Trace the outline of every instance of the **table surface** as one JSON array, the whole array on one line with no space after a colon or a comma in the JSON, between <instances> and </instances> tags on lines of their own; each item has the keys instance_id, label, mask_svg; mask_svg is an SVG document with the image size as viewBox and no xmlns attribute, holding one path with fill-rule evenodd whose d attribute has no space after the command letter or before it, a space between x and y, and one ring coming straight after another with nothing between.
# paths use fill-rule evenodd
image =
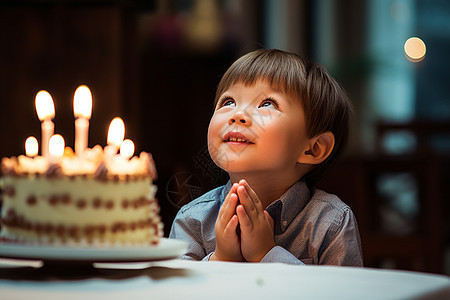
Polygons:
<instances>
[{"instance_id":1,"label":"table surface","mask_svg":"<svg viewBox=\"0 0 450 300\"><path fill-rule=\"evenodd\" d=\"M137 263L53 264L45 264L39 261L29 261L5 259L0 259L0 299L9 299L92 299L177 299L297 299L301 298L308 299L450 299L450 280L448 276L402 271L326 266L295 266L275 263L265 264L217 262L200 262L176 260Z\"/></svg>"}]
</instances>

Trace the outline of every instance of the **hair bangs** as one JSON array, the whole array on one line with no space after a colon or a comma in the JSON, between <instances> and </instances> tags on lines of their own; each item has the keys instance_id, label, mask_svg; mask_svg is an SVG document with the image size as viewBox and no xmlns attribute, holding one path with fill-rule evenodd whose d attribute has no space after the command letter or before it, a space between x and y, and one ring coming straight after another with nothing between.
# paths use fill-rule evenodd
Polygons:
<instances>
[{"instance_id":1,"label":"hair bangs","mask_svg":"<svg viewBox=\"0 0 450 300\"><path fill-rule=\"evenodd\" d=\"M270 86L280 89L285 94L301 97L305 89L306 83L304 79L306 72L303 64L298 63L299 58L294 55L288 56L277 51L258 51L258 50L242 57L235 62L227 71L224 75L220 83L216 92L215 103L216 105L220 96L231 86L237 83L241 83L247 86L253 85L258 81L267 81Z\"/></svg>"}]
</instances>

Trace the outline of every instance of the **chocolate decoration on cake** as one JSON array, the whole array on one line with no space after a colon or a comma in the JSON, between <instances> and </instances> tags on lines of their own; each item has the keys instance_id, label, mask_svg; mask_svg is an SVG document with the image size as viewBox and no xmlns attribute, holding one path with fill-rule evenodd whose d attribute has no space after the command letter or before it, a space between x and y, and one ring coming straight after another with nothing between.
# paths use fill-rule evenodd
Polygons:
<instances>
[{"instance_id":1,"label":"chocolate decoration on cake","mask_svg":"<svg viewBox=\"0 0 450 300\"><path fill-rule=\"evenodd\" d=\"M61 225L57 225L55 230L57 235L60 236L60 237L65 235L65 229L64 225L60 224Z\"/></svg>"},{"instance_id":2,"label":"chocolate decoration on cake","mask_svg":"<svg viewBox=\"0 0 450 300\"><path fill-rule=\"evenodd\" d=\"M58 196L54 195L52 195L49 199L49 204L53 206L55 206L59 201Z\"/></svg>"},{"instance_id":3,"label":"chocolate decoration on cake","mask_svg":"<svg viewBox=\"0 0 450 300\"><path fill-rule=\"evenodd\" d=\"M131 223L129 227L131 231L135 231L136 229L136 223L132 222L134 223Z\"/></svg>"},{"instance_id":4,"label":"chocolate decoration on cake","mask_svg":"<svg viewBox=\"0 0 450 300\"><path fill-rule=\"evenodd\" d=\"M14 197L15 193L15 191L14 187L7 185L9 186L7 186L3 189L3 193L5 196Z\"/></svg>"},{"instance_id":5,"label":"chocolate decoration on cake","mask_svg":"<svg viewBox=\"0 0 450 300\"><path fill-rule=\"evenodd\" d=\"M31 195L27 197L27 201L26 199L27 204L31 206L36 204L37 200L35 196L33 195Z\"/></svg>"},{"instance_id":6,"label":"chocolate decoration on cake","mask_svg":"<svg viewBox=\"0 0 450 300\"><path fill-rule=\"evenodd\" d=\"M120 181L120 179L118 175L114 175L113 177L113 181L116 183Z\"/></svg>"},{"instance_id":7,"label":"chocolate decoration on cake","mask_svg":"<svg viewBox=\"0 0 450 300\"><path fill-rule=\"evenodd\" d=\"M52 224L48 223L47 223L43 225L43 232L47 233L48 234L52 232L54 228Z\"/></svg>"},{"instance_id":8,"label":"chocolate decoration on cake","mask_svg":"<svg viewBox=\"0 0 450 300\"><path fill-rule=\"evenodd\" d=\"M76 202L76 206L80 209L84 209L85 208L87 204L85 200L83 199L81 199Z\"/></svg>"},{"instance_id":9,"label":"chocolate decoration on cake","mask_svg":"<svg viewBox=\"0 0 450 300\"><path fill-rule=\"evenodd\" d=\"M87 235L92 235L95 230L95 227L90 225L86 226L84 229L84 233Z\"/></svg>"},{"instance_id":10,"label":"chocolate decoration on cake","mask_svg":"<svg viewBox=\"0 0 450 300\"><path fill-rule=\"evenodd\" d=\"M97 198L94 199L93 203L93 207L97 209L101 207L102 204L102 200L101 199L97 197Z\"/></svg>"},{"instance_id":11,"label":"chocolate decoration on cake","mask_svg":"<svg viewBox=\"0 0 450 300\"><path fill-rule=\"evenodd\" d=\"M71 202L71 198L70 195L66 194L62 196L61 197L61 202L66 205L70 203Z\"/></svg>"},{"instance_id":12,"label":"chocolate decoration on cake","mask_svg":"<svg viewBox=\"0 0 450 300\"><path fill-rule=\"evenodd\" d=\"M106 231L106 226L104 225L99 225L97 228L98 232L103 235Z\"/></svg>"},{"instance_id":13,"label":"chocolate decoration on cake","mask_svg":"<svg viewBox=\"0 0 450 300\"><path fill-rule=\"evenodd\" d=\"M62 169L60 164L56 163L51 163L53 164L50 164L46 172L45 173L46 177L50 179L55 178L61 178L63 174Z\"/></svg>"},{"instance_id":14,"label":"chocolate decoration on cake","mask_svg":"<svg viewBox=\"0 0 450 300\"><path fill-rule=\"evenodd\" d=\"M106 205L105 205L108 210L110 210L114 208L114 202L110 200L109 199L106 203Z\"/></svg>"},{"instance_id":15,"label":"chocolate decoration on cake","mask_svg":"<svg viewBox=\"0 0 450 300\"><path fill-rule=\"evenodd\" d=\"M33 224L33 227L31 228L35 228L34 229L38 234L42 232L43 231L43 227L42 225L38 223L39 224Z\"/></svg>"},{"instance_id":16,"label":"chocolate decoration on cake","mask_svg":"<svg viewBox=\"0 0 450 300\"><path fill-rule=\"evenodd\" d=\"M138 209L140 205L140 201L139 200L135 200L134 202L133 200L133 207L136 209Z\"/></svg>"},{"instance_id":17,"label":"chocolate decoration on cake","mask_svg":"<svg viewBox=\"0 0 450 300\"><path fill-rule=\"evenodd\" d=\"M68 229L68 233L69 237L73 238L75 239L78 235L78 227L76 226L70 226Z\"/></svg>"},{"instance_id":18,"label":"chocolate decoration on cake","mask_svg":"<svg viewBox=\"0 0 450 300\"><path fill-rule=\"evenodd\" d=\"M94 177L95 178L102 181L106 181L107 179L108 174L108 170L103 161L98 167L95 172Z\"/></svg>"}]
</instances>

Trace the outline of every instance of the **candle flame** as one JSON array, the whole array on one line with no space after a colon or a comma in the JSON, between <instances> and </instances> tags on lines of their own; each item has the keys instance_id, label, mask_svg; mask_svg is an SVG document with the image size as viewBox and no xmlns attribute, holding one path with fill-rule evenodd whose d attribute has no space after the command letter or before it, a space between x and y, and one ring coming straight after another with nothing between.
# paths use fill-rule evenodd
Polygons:
<instances>
[{"instance_id":1,"label":"candle flame","mask_svg":"<svg viewBox=\"0 0 450 300\"><path fill-rule=\"evenodd\" d=\"M55 109L53 100L51 96L47 91L43 90L41 90L36 94L35 101L36 110L40 121L43 121L47 119L51 119L54 118L55 114Z\"/></svg>"},{"instance_id":2,"label":"candle flame","mask_svg":"<svg viewBox=\"0 0 450 300\"><path fill-rule=\"evenodd\" d=\"M128 159L132 157L134 153L135 149L135 145L134 144L130 139L127 139L123 141L120 146L120 155L123 157Z\"/></svg>"},{"instance_id":3,"label":"candle flame","mask_svg":"<svg viewBox=\"0 0 450 300\"><path fill-rule=\"evenodd\" d=\"M107 140L107 144L109 145L113 145L118 148L121 144L124 139L125 133L125 127L124 123L122 119L118 117L116 117L111 121L108 132Z\"/></svg>"},{"instance_id":4,"label":"candle flame","mask_svg":"<svg viewBox=\"0 0 450 300\"><path fill-rule=\"evenodd\" d=\"M74 114L76 118L80 117L84 118L89 119L91 118L92 110L92 95L90 89L85 85L80 85L76 90L74 96L74 103L73 101L74 109Z\"/></svg>"},{"instance_id":5,"label":"candle flame","mask_svg":"<svg viewBox=\"0 0 450 300\"><path fill-rule=\"evenodd\" d=\"M49 152L52 158L53 157L58 158L62 157L64 153L65 143L64 139L61 135L57 134L51 137L49 143Z\"/></svg>"},{"instance_id":6,"label":"candle flame","mask_svg":"<svg viewBox=\"0 0 450 300\"><path fill-rule=\"evenodd\" d=\"M37 139L33 136L31 136L27 138L25 142L25 151L27 156L32 157L36 156L38 153L38 148L39 148Z\"/></svg>"}]
</instances>

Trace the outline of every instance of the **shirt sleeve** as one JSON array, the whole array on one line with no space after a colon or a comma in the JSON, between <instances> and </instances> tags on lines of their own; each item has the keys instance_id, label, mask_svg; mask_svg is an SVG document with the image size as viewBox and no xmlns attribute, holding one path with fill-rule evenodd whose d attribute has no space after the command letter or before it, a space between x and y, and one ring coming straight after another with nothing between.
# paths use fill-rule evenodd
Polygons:
<instances>
[{"instance_id":1,"label":"shirt sleeve","mask_svg":"<svg viewBox=\"0 0 450 300\"><path fill-rule=\"evenodd\" d=\"M273 262L290 264L295 265L304 265L304 263L300 260L295 257L295 256L285 249L279 246L275 246L262 258L261 263L273 263Z\"/></svg>"},{"instance_id":2,"label":"shirt sleeve","mask_svg":"<svg viewBox=\"0 0 450 300\"><path fill-rule=\"evenodd\" d=\"M192 260L208 260L209 258L203 246L201 235L201 224L199 224L199 221L195 220L181 210L179 210L172 224L171 230L169 236L169 238L182 240L188 243L188 248L185 254L181 256L181 259Z\"/></svg>"},{"instance_id":3,"label":"shirt sleeve","mask_svg":"<svg viewBox=\"0 0 450 300\"><path fill-rule=\"evenodd\" d=\"M325 250L321 253L318 264L320 264L350 266L363 266L363 262L361 245L359 232L355 216L351 210L348 207L341 216L341 218L337 219L330 227L326 238L324 241L322 246Z\"/></svg>"}]
</instances>

